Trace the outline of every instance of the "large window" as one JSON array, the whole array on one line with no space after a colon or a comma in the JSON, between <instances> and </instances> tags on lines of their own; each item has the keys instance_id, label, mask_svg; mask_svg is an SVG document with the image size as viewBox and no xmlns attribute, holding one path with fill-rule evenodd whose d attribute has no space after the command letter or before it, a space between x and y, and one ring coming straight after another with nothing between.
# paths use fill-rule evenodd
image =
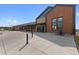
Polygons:
<instances>
[{"instance_id":1,"label":"large window","mask_svg":"<svg viewBox=\"0 0 79 59\"><path fill-rule=\"evenodd\" d=\"M37 26L37 31L40 32L45 32L45 24L41 24Z\"/></svg>"},{"instance_id":2,"label":"large window","mask_svg":"<svg viewBox=\"0 0 79 59\"><path fill-rule=\"evenodd\" d=\"M56 29L56 27L57 23L55 18L53 19L52 20L52 28L54 32Z\"/></svg>"},{"instance_id":3,"label":"large window","mask_svg":"<svg viewBox=\"0 0 79 59\"><path fill-rule=\"evenodd\" d=\"M59 17L58 20L58 29L61 30L62 30L62 22L63 18L61 17Z\"/></svg>"}]
</instances>

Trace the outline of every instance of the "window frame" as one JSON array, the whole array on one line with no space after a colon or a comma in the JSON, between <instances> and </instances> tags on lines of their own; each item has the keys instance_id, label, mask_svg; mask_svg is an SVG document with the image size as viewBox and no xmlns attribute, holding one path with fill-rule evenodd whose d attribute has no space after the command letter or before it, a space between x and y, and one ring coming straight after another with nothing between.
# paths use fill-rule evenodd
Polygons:
<instances>
[{"instance_id":1,"label":"window frame","mask_svg":"<svg viewBox=\"0 0 79 59\"><path fill-rule=\"evenodd\" d=\"M59 27L61 27L62 30L63 28L63 16L59 16L57 19L57 23L58 28L59 31ZM60 26L58 24L59 23L58 18L62 18L62 22L61 20L62 25Z\"/></svg>"},{"instance_id":2,"label":"window frame","mask_svg":"<svg viewBox=\"0 0 79 59\"><path fill-rule=\"evenodd\" d=\"M52 18L51 23L51 28L53 32L54 30L52 29L56 26L57 28L57 18ZM55 19L56 23L52 21L54 20L52 19ZM52 24L55 23L55 25ZM56 30L56 29L55 28L55 30Z\"/></svg>"}]
</instances>

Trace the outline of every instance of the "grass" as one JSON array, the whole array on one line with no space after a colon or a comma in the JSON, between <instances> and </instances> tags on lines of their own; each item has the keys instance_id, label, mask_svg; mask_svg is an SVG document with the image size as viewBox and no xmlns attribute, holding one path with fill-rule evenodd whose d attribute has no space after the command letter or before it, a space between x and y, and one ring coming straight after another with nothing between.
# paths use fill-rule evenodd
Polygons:
<instances>
[{"instance_id":1,"label":"grass","mask_svg":"<svg viewBox=\"0 0 79 59\"><path fill-rule=\"evenodd\" d=\"M76 38L75 40L78 50L79 48L79 36L74 37Z\"/></svg>"},{"instance_id":2,"label":"grass","mask_svg":"<svg viewBox=\"0 0 79 59\"><path fill-rule=\"evenodd\" d=\"M79 51L79 32L77 32L75 38L76 45Z\"/></svg>"}]
</instances>

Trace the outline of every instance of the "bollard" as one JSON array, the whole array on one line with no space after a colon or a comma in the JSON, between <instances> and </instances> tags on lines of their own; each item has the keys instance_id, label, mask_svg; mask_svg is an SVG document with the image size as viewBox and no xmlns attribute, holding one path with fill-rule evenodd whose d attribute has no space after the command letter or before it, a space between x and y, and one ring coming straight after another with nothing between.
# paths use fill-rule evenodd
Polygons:
<instances>
[{"instance_id":1,"label":"bollard","mask_svg":"<svg viewBox=\"0 0 79 59\"><path fill-rule=\"evenodd\" d=\"M28 34L26 34L26 44L28 44Z\"/></svg>"},{"instance_id":2,"label":"bollard","mask_svg":"<svg viewBox=\"0 0 79 59\"><path fill-rule=\"evenodd\" d=\"M19 51L21 51L28 43L28 34L26 34L26 41L25 45L20 48Z\"/></svg>"},{"instance_id":3,"label":"bollard","mask_svg":"<svg viewBox=\"0 0 79 59\"><path fill-rule=\"evenodd\" d=\"M33 37L33 31L31 32L32 34L32 39Z\"/></svg>"}]
</instances>

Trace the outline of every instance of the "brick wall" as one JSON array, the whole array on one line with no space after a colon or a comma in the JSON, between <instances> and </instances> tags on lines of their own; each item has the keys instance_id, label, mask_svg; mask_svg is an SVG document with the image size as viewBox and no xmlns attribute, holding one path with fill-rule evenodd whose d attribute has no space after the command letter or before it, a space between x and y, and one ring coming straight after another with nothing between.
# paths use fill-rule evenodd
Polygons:
<instances>
[{"instance_id":1,"label":"brick wall","mask_svg":"<svg viewBox=\"0 0 79 59\"><path fill-rule=\"evenodd\" d=\"M52 19L52 18L56 18L56 19L61 16L63 16L63 22L62 31L65 33L73 33L74 20L73 22L74 18L74 15L75 17L74 12L74 8L73 7L75 6L55 6L47 15L47 23L46 21L47 27L47 32L52 32L51 24L52 25L51 23Z\"/></svg>"}]
</instances>

